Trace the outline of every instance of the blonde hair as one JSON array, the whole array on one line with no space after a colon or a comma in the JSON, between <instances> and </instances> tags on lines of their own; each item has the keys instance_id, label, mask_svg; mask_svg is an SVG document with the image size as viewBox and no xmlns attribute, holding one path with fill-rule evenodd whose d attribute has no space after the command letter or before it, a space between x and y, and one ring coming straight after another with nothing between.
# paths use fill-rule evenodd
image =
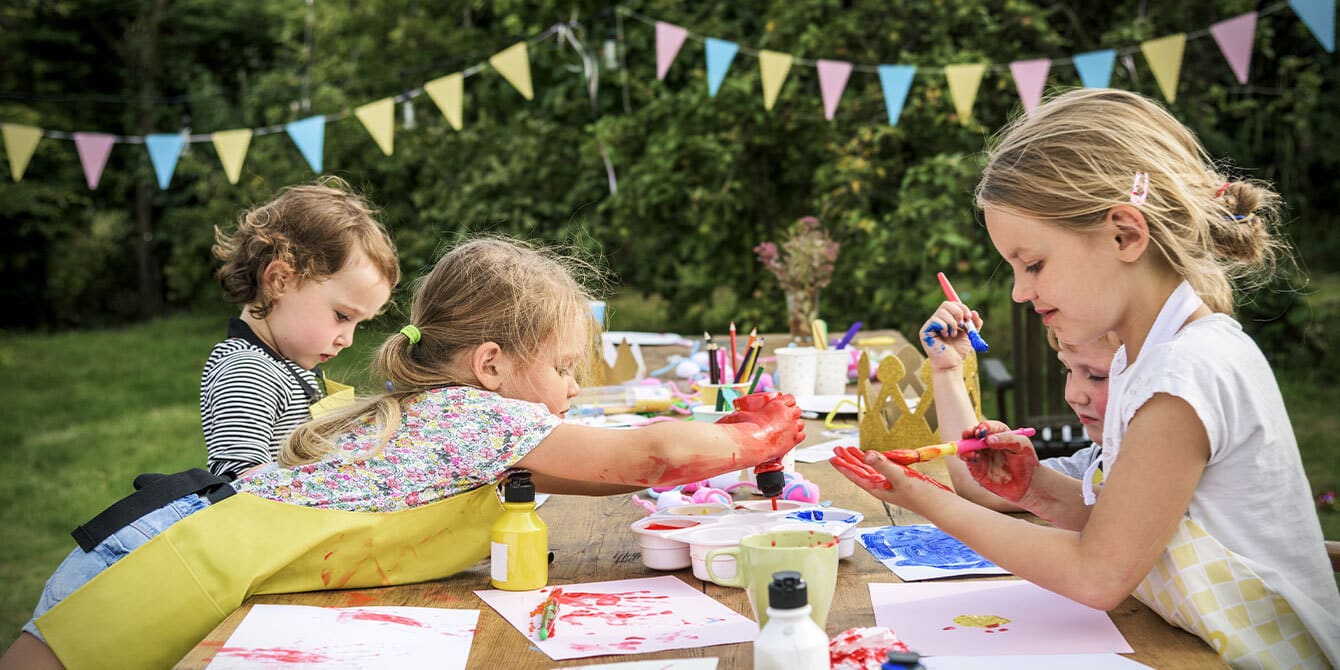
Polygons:
<instances>
[{"instance_id":1,"label":"blonde hair","mask_svg":"<svg viewBox=\"0 0 1340 670\"><path fill-rule=\"evenodd\" d=\"M1213 312L1231 312L1234 284L1255 277L1248 288L1264 284L1278 257L1287 255L1287 246L1271 234L1278 222L1279 196L1262 181L1229 179L1213 162L1195 136L1159 104L1135 93L1110 89L1082 89L1064 93L1037 107L1031 115L1017 117L998 136L975 194L978 206L998 208L1079 232L1096 230L1112 207L1129 203L1135 173L1148 173L1148 201L1138 206L1147 223L1152 245L1176 274L1188 281Z\"/></svg>"},{"instance_id":2,"label":"blonde hair","mask_svg":"<svg viewBox=\"0 0 1340 670\"><path fill-rule=\"evenodd\" d=\"M336 177L323 177L314 184L287 188L271 201L243 212L239 217L236 230L228 235L216 226L213 254L223 262L216 275L229 302L249 306L249 313L258 319L266 317L274 302L262 281L263 272L275 261L284 262L293 268L299 282L326 278L342 269L353 251L362 251L392 288L399 282L400 272L394 244L386 230L376 219L377 212L343 180Z\"/></svg>"},{"instance_id":3,"label":"blonde hair","mask_svg":"<svg viewBox=\"0 0 1340 670\"><path fill-rule=\"evenodd\" d=\"M1075 346L1061 343L1054 330L1049 326L1045 326L1046 336L1049 347L1056 352L1067 351L1073 351ZM1095 341L1104 345L1115 352L1122 344L1118 335L1112 331L1107 331Z\"/></svg>"},{"instance_id":4,"label":"blonde hair","mask_svg":"<svg viewBox=\"0 0 1340 670\"><path fill-rule=\"evenodd\" d=\"M547 347L579 342L587 355L578 358L576 373L582 378L593 354L598 328L589 305L591 296L576 277L594 269L589 264L515 240L503 238L481 238L461 244L443 256L417 286L410 311L410 323L419 329L420 340L413 344L403 332L392 335L377 350L372 367L379 378L385 378L395 390L298 428L289 437L278 461L287 466L315 462L331 451L334 437L355 423L370 418L381 427L378 446L370 455L380 452L400 424L402 401L425 390L456 385L477 385L474 375L457 358L490 341L526 365L534 362Z\"/></svg>"}]
</instances>

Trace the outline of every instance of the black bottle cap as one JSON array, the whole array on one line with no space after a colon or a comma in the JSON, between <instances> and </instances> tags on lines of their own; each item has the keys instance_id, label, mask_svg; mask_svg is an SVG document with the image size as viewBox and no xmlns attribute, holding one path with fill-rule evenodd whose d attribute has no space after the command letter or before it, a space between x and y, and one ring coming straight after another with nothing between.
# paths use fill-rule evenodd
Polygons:
<instances>
[{"instance_id":1,"label":"black bottle cap","mask_svg":"<svg viewBox=\"0 0 1340 670\"><path fill-rule=\"evenodd\" d=\"M504 502L516 503L535 502L535 488L529 472L519 471L511 474L503 487Z\"/></svg>"},{"instance_id":2,"label":"black bottle cap","mask_svg":"<svg viewBox=\"0 0 1340 670\"><path fill-rule=\"evenodd\" d=\"M807 586L800 572L794 571L782 571L773 574L773 580L768 589L769 599L769 607L776 609L795 609L808 605Z\"/></svg>"},{"instance_id":3,"label":"black bottle cap","mask_svg":"<svg viewBox=\"0 0 1340 670\"><path fill-rule=\"evenodd\" d=\"M784 489L785 485L785 473L780 470L756 473L756 482L761 493L764 497L773 498L780 496Z\"/></svg>"}]
</instances>

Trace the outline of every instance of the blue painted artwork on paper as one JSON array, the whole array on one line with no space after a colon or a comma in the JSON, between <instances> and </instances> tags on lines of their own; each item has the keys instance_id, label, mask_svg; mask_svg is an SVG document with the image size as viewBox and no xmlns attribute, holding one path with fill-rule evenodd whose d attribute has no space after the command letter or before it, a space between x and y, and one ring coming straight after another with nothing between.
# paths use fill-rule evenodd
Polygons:
<instances>
[{"instance_id":1,"label":"blue painted artwork on paper","mask_svg":"<svg viewBox=\"0 0 1340 670\"><path fill-rule=\"evenodd\" d=\"M861 543L880 561L894 561L892 565L928 567L950 570L965 570L997 567L992 563L959 541L938 528L931 526L891 526L862 534Z\"/></svg>"}]
</instances>

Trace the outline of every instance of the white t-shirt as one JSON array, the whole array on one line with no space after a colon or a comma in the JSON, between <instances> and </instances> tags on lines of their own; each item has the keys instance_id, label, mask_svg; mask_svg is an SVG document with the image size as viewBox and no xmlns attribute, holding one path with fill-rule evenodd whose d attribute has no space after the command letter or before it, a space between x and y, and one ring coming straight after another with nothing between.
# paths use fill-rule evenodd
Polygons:
<instances>
[{"instance_id":1,"label":"white t-shirt","mask_svg":"<svg viewBox=\"0 0 1340 670\"><path fill-rule=\"evenodd\" d=\"M1210 456L1190 503L1187 515L1228 549L1242 557L1265 583L1287 600L1334 663L1340 640L1340 600L1291 424L1271 368L1258 347L1229 315L1216 314L1189 323L1168 340L1145 347L1137 361L1121 372L1120 399L1109 399L1109 407L1121 406L1121 416L1107 417L1103 447L1103 471L1111 473L1128 424L1141 406L1159 392L1187 401L1203 424L1210 441ZM1124 347L1117 357L1124 360Z\"/></svg>"}]
</instances>

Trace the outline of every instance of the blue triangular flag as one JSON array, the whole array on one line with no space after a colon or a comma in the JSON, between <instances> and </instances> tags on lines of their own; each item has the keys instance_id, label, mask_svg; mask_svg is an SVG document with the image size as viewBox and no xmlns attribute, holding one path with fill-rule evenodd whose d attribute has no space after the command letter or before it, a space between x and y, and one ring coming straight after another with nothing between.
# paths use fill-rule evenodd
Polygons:
<instances>
[{"instance_id":1,"label":"blue triangular flag","mask_svg":"<svg viewBox=\"0 0 1340 670\"><path fill-rule=\"evenodd\" d=\"M915 66L899 65L879 65L878 74L884 96L888 118L890 125L896 126L904 106L915 71Z\"/></svg>"},{"instance_id":2,"label":"blue triangular flag","mask_svg":"<svg viewBox=\"0 0 1340 670\"><path fill-rule=\"evenodd\" d=\"M184 137L180 134L150 134L145 137L145 143L161 190L165 190L168 186L175 171L175 168L184 145Z\"/></svg>"},{"instance_id":3,"label":"blue triangular flag","mask_svg":"<svg viewBox=\"0 0 1340 670\"><path fill-rule=\"evenodd\" d=\"M1103 50L1078 54L1073 57L1073 63L1080 76L1083 85L1087 88L1109 88L1111 75L1115 62L1116 50Z\"/></svg>"},{"instance_id":4,"label":"blue triangular flag","mask_svg":"<svg viewBox=\"0 0 1340 670\"><path fill-rule=\"evenodd\" d=\"M1289 0L1289 5L1324 47L1327 52L1334 52L1335 40L1335 0Z\"/></svg>"},{"instance_id":5,"label":"blue triangular flag","mask_svg":"<svg viewBox=\"0 0 1340 670\"><path fill-rule=\"evenodd\" d=\"M318 115L286 124L286 130L304 157L315 172L319 175L322 171L325 117Z\"/></svg>"},{"instance_id":6,"label":"blue triangular flag","mask_svg":"<svg viewBox=\"0 0 1340 670\"><path fill-rule=\"evenodd\" d=\"M706 64L709 87L709 95L714 97L717 93L732 62L738 51L739 47L736 43L709 37L705 39L706 51Z\"/></svg>"}]
</instances>

